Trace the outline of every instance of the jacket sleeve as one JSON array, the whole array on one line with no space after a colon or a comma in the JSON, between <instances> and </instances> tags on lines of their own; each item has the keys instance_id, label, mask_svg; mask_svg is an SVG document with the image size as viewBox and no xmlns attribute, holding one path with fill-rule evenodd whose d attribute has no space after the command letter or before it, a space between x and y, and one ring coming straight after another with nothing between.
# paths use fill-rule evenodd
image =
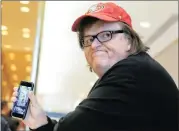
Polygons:
<instances>
[{"instance_id":1,"label":"jacket sleeve","mask_svg":"<svg viewBox=\"0 0 179 131\"><path fill-rule=\"evenodd\" d=\"M118 64L117 64L111 69L107 72L106 73L96 85L96 87L90 93L87 98L80 103L73 112L72 112L68 114L64 117L60 119L57 123L53 123L51 119L48 116L48 124L38 128L34 131L91 131L111 129L117 129L117 127L127 126L128 121L127 123L125 120L126 116L125 115L126 112L129 107L129 102L133 99L129 97L134 95L132 94L135 89L136 83L136 78L135 76L140 72L136 73L139 68L137 65L132 62L125 61ZM130 120L134 123L132 119Z\"/></svg>"}]
</instances>

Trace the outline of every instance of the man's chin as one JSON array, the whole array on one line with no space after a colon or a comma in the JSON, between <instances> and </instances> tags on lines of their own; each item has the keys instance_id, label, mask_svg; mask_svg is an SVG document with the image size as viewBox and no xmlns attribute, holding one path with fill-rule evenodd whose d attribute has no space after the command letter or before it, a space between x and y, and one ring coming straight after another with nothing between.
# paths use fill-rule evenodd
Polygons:
<instances>
[{"instance_id":1,"label":"man's chin","mask_svg":"<svg viewBox=\"0 0 179 131\"><path fill-rule=\"evenodd\" d=\"M93 61L93 67L95 68L99 68L97 69L102 68L103 68L107 66L108 64L107 60L97 59Z\"/></svg>"}]
</instances>

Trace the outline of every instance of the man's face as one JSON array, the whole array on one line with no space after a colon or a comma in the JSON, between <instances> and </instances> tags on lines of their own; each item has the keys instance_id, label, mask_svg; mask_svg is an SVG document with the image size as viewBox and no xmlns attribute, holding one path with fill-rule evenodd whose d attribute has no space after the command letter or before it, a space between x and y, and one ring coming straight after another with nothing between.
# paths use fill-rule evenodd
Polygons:
<instances>
[{"instance_id":1,"label":"man's face","mask_svg":"<svg viewBox=\"0 0 179 131\"><path fill-rule=\"evenodd\" d=\"M130 45L129 41L126 37L124 33L117 33L112 35L112 39L108 41L100 43L96 38L94 40L90 46L84 48L85 57L86 57L88 63L99 76L102 75L110 68L116 63L121 60L126 58L129 54L130 53L126 52L130 50ZM119 22L112 22L97 21L97 22L85 28L84 32L84 36L93 35L95 35L101 32L106 31L112 31L121 30L122 28ZM103 36L106 37L108 37L108 35Z\"/></svg>"}]
</instances>

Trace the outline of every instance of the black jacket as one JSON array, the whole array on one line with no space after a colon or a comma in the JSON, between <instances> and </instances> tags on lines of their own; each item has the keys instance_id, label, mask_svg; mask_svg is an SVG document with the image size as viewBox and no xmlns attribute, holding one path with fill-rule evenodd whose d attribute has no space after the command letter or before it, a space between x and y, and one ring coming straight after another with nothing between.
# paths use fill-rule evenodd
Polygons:
<instances>
[{"instance_id":1,"label":"black jacket","mask_svg":"<svg viewBox=\"0 0 179 131\"><path fill-rule=\"evenodd\" d=\"M38 128L36 131L114 131L112 130L118 131L122 130L132 131L136 130L139 131L143 130L148 131L178 131L177 111L178 97L178 91L177 87L175 83L171 77L163 67L146 53L139 53L139 54L131 56L115 64L112 68L108 70L100 80L98 80L90 92L87 98L78 105L75 110L59 120L59 122L53 122L48 116L48 124Z\"/></svg>"}]
</instances>

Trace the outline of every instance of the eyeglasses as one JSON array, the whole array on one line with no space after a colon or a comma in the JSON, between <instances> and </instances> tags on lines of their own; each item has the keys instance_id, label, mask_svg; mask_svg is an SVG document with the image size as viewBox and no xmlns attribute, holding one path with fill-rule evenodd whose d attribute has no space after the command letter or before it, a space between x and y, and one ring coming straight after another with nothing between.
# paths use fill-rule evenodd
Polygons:
<instances>
[{"instance_id":1,"label":"eyeglasses","mask_svg":"<svg viewBox=\"0 0 179 131\"><path fill-rule=\"evenodd\" d=\"M124 33L124 30L117 30L115 31L105 31L101 32L96 35L90 36L84 36L83 41L82 39L82 44L83 48L86 47L91 46L91 45L96 37L97 39L100 43L106 42L112 39L113 34L122 33Z\"/></svg>"}]
</instances>

